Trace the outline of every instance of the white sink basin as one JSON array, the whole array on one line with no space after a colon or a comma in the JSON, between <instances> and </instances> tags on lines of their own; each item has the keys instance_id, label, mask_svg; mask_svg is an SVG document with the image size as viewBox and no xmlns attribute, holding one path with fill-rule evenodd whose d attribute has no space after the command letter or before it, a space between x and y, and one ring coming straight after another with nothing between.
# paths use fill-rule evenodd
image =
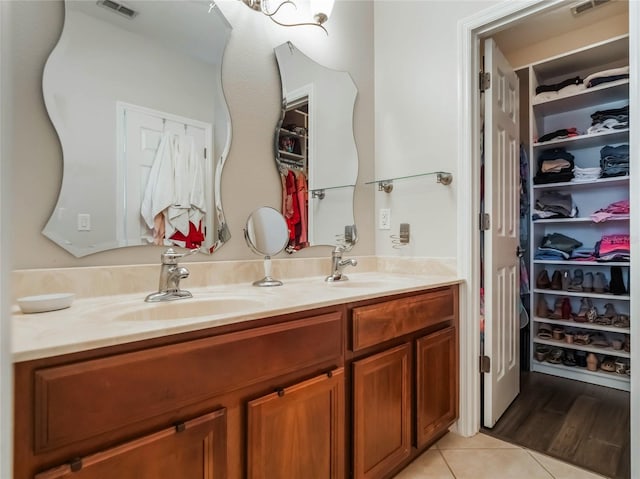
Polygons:
<instances>
[{"instance_id":1,"label":"white sink basin","mask_svg":"<svg viewBox=\"0 0 640 479\"><path fill-rule=\"evenodd\" d=\"M134 309L130 309L116 316L116 320L133 321L176 320L199 317L215 316L225 314L240 314L244 312L252 312L263 307L263 302L252 298L244 297L231 297L227 296L216 298L191 298L168 302L150 303L144 303Z\"/></svg>"}]
</instances>

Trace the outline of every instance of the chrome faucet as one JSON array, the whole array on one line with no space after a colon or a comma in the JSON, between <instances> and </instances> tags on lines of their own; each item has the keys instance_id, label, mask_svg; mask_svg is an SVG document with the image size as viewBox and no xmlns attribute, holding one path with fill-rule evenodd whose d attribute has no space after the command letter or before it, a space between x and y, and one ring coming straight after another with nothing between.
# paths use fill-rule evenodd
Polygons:
<instances>
[{"instance_id":1,"label":"chrome faucet","mask_svg":"<svg viewBox=\"0 0 640 479\"><path fill-rule=\"evenodd\" d=\"M161 302L187 298L191 298L192 294L188 291L180 289L180 280L189 277L189 272L187 268L178 266L178 260L185 256L196 253L199 249L194 249L186 253L178 253L170 247L165 252L161 254L161 268L159 282L159 287L157 292L149 294L145 299L146 302Z\"/></svg>"},{"instance_id":2,"label":"chrome faucet","mask_svg":"<svg viewBox=\"0 0 640 479\"><path fill-rule=\"evenodd\" d=\"M357 266L357 260L353 259L342 259L342 256L345 250L345 246L337 246L332 253L332 273L324 279L328 282L344 281L349 279L348 277L342 273L343 268L348 265L353 266Z\"/></svg>"}]
</instances>

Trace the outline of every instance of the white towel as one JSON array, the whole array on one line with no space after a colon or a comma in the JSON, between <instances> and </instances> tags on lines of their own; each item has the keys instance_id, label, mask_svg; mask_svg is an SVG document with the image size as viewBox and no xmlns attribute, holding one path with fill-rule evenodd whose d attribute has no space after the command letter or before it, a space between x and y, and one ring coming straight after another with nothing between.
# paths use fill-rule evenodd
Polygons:
<instances>
[{"instance_id":1,"label":"white towel","mask_svg":"<svg viewBox=\"0 0 640 479\"><path fill-rule=\"evenodd\" d=\"M154 229L154 220L155 216L164 211L172 204L174 196L174 180L173 163L171 143L171 135L167 133L163 133L156 151L143 196L141 207L141 214L146 224L150 229Z\"/></svg>"},{"instance_id":2,"label":"white towel","mask_svg":"<svg viewBox=\"0 0 640 479\"><path fill-rule=\"evenodd\" d=\"M621 75L625 74L629 74L629 65L624 67L610 69L594 73L588 76L584 79L583 83L588 86L591 80L598 78L605 77Z\"/></svg>"}]
</instances>

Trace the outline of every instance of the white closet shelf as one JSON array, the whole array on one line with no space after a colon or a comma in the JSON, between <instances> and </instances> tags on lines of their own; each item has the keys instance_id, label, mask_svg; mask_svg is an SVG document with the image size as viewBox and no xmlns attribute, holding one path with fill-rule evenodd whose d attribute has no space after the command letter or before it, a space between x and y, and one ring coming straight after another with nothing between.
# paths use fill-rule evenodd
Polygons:
<instances>
[{"instance_id":1,"label":"white closet shelf","mask_svg":"<svg viewBox=\"0 0 640 479\"><path fill-rule=\"evenodd\" d=\"M614 130L598 133L581 135L568 138L556 139L544 142L531 144L534 150L541 149L565 147L569 149L580 149L601 146L605 143L623 143L629 141L629 128L626 129Z\"/></svg>"},{"instance_id":2,"label":"white closet shelf","mask_svg":"<svg viewBox=\"0 0 640 479\"><path fill-rule=\"evenodd\" d=\"M586 297L596 299L618 300L627 301L631 300L629 295L615 295L603 293L579 292L575 292L559 290L545 289L533 289L534 293L552 295L561 296L582 297Z\"/></svg>"},{"instance_id":3,"label":"white closet shelf","mask_svg":"<svg viewBox=\"0 0 640 479\"><path fill-rule=\"evenodd\" d=\"M578 266L613 266L630 267L630 262L608 262L586 261L557 260L534 260L533 263L536 264L559 265Z\"/></svg>"},{"instance_id":4,"label":"white closet shelf","mask_svg":"<svg viewBox=\"0 0 640 479\"><path fill-rule=\"evenodd\" d=\"M534 317L532 322L564 326L574 328L586 329L600 331L624 334L630 334L630 328L620 328L613 326L600 325L588 322L582 323L571 320L561 320L555 319Z\"/></svg>"},{"instance_id":5,"label":"white closet shelf","mask_svg":"<svg viewBox=\"0 0 640 479\"><path fill-rule=\"evenodd\" d=\"M599 225L605 225L612 222L617 221L629 222L629 218L611 218L606 221L602 222L596 222L592 221L590 217L580 217L576 218L556 218L540 219L532 221L535 224L562 223L587 223L594 226Z\"/></svg>"},{"instance_id":6,"label":"white closet shelf","mask_svg":"<svg viewBox=\"0 0 640 479\"><path fill-rule=\"evenodd\" d=\"M282 150L279 150L279 154L285 157L286 157L299 160L303 160L306 158L302 155L298 154Z\"/></svg>"},{"instance_id":7,"label":"white closet shelf","mask_svg":"<svg viewBox=\"0 0 640 479\"><path fill-rule=\"evenodd\" d=\"M561 364L553 364L545 362L540 362L534 359L532 362L532 371L541 372L571 379L579 380L617 389L628 391L630 390L630 376L618 374L614 372L608 372L600 370L596 371L589 371L588 369L576 366L572 367Z\"/></svg>"},{"instance_id":8,"label":"white closet shelf","mask_svg":"<svg viewBox=\"0 0 640 479\"><path fill-rule=\"evenodd\" d=\"M629 79L624 79L615 81L601 84L595 87L582 90L572 95L559 96L548 100L536 103L532 102L532 106L536 114L547 116L594 106L594 113L598 105L623 100L628 100L629 96Z\"/></svg>"},{"instance_id":9,"label":"white closet shelf","mask_svg":"<svg viewBox=\"0 0 640 479\"><path fill-rule=\"evenodd\" d=\"M567 343L561 340L551 340L541 339L537 337L533 339L534 343L547 345L560 348L576 350L580 350L597 354L604 354L608 356L613 356L625 358L630 358L630 354L622 350L616 350L610 347L605 347L601 348L587 345L579 345L572 343Z\"/></svg>"},{"instance_id":10,"label":"white closet shelf","mask_svg":"<svg viewBox=\"0 0 640 479\"><path fill-rule=\"evenodd\" d=\"M629 176L617 176L619 177L601 178L588 182L562 182L542 184L533 184L533 189L544 189L553 188L555 189L568 187L572 188L582 188L586 187L590 188L597 187L604 187L613 186L617 184L624 185L629 184Z\"/></svg>"}]
</instances>

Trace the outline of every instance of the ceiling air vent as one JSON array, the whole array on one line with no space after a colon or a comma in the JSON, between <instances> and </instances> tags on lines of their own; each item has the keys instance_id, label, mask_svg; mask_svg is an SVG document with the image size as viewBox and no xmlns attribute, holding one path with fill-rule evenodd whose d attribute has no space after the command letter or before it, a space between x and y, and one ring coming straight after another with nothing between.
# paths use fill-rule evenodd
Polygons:
<instances>
[{"instance_id":1,"label":"ceiling air vent","mask_svg":"<svg viewBox=\"0 0 640 479\"><path fill-rule=\"evenodd\" d=\"M136 16L138 12L122 4L112 0L98 0L97 5L101 6L110 10L115 13L119 14L130 19Z\"/></svg>"},{"instance_id":2,"label":"ceiling air vent","mask_svg":"<svg viewBox=\"0 0 640 479\"><path fill-rule=\"evenodd\" d=\"M580 3L572 7L571 10L574 16L579 15L594 8L607 3L611 0L591 0L584 2Z\"/></svg>"}]
</instances>

